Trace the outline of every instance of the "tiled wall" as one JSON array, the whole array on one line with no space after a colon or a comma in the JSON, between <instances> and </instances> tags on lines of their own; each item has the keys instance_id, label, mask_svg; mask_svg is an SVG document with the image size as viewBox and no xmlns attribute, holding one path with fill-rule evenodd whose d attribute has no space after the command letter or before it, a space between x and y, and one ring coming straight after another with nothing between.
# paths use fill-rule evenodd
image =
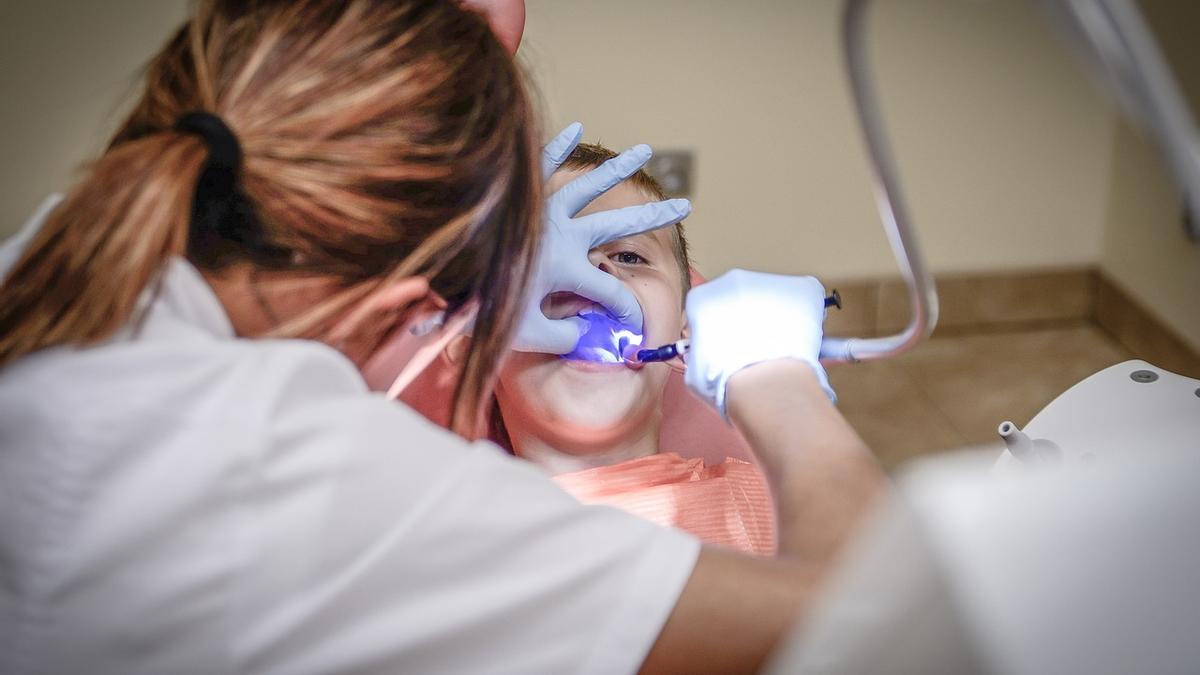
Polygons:
<instances>
[{"instance_id":1,"label":"tiled wall","mask_svg":"<svg viewBox=\"0 0 1200 675\"><path fill-rule=\"evenodd\" d=\"M1200 357L1180 339L1097 270L1090 268L1069 269L962 275L942 275L936 278L940 307L936 336L962 335L1064 326L1082 320L1094 323L1135 356L1166 369L1193 377L1200 377ZM900 279L826 282L829 288L837 288L843 297L843 310L830 310L825 327L826 334L841 336L875 336L900 332L909 320L907 290Z\"/></svg>"},{"instance_id":2,"label":"tiled wall","mask_svg":"<svg viewBox=\"0 0 1200 675\"><path fill-rule=\"evenodd\" d=\"M1133 354L1164 369L1200 379L1200 358L1182 339L1166 328L1144 308L1104 275L1098 275L1093 302L1093 320ZM1200 312L1200 298L1194 298L1195 311Z\"/></svg>"}]
</instances>

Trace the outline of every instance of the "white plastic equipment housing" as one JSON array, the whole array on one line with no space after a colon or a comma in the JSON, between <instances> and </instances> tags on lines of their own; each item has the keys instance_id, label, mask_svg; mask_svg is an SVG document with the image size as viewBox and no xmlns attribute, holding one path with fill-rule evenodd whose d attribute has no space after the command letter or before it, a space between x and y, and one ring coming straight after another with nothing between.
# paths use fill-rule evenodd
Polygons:
<instances>
[{"instance_id":1,"label":"white plastic equipment housing","mask_svg":"<svg viewBox=\"0 0 1200 675\"><path fill-rule=\"evenodd\" d=\"M1034 417L1023 430L1029 438L1051 442L1061 450L1061 466L1066 469L1104 461L1106 457L1138 452L1146 448L1165 451L1179 450L1200 452L1200 381L1167 371L1140 360L1130 360L1097 372L1061 394ZM994 471L1005 474L1020 470L1023 464L1006 449L995 464ZM1147 377L1136 379L1132 375L1140 370L1158 376L1150 382Z\"/></svg>"}]
</instances>

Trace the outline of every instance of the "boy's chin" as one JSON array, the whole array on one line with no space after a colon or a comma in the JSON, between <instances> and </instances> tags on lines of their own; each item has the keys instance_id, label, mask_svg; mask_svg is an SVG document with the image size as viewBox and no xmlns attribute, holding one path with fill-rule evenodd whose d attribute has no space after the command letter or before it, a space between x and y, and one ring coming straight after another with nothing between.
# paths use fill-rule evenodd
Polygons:
<instances>
[{"instance_id":1,"label":"boy's chin","mask_svg":"<svg viewBox=\"0 0 1200 675\"><path fill-rule=\"evenodd\" d=\"M577 386L573 383L560 383L563 387L547 393L555 400L551 407L549 418L570 424L595 429L609 429L638 417L642 409L654 405L654 399L637 380L628 380L622 383L612 383L608 386Z\"/></svg>"},{"instance_id":2,"label":"boy's chin","mask_svg":"<svg viewBox=\"0 0 1200 675\"><path fill-rule=\"evenodd\" d=\"M612 363L567 359L560 358L557 365L562 368L583 373L607 374L611 375L624 373L633 374L638 372L621 363Z\"/></svg>"}]
</instances>

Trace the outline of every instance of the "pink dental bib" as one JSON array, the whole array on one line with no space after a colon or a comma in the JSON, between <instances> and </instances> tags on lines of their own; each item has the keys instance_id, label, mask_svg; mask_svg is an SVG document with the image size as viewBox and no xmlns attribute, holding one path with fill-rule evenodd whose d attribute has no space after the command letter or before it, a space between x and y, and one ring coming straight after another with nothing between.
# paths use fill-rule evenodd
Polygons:
<instances>
[{"instance_id":1,"label":"pink dental bib","mask_svg":"<svg viewBox=\"0 0 1200 675\"><path fill-rule=\"evenodd\" d=\"M707 467L701 458L686 459L675 453L662 453L621 463L558 475L553 480L583 503L614 506L659 524L689 532L705 542L759 555L773 555L776 550L776 531L773 505L764 478L758 468L744 461L728 458L721 464Z\"/></svg>"}]
</instances>

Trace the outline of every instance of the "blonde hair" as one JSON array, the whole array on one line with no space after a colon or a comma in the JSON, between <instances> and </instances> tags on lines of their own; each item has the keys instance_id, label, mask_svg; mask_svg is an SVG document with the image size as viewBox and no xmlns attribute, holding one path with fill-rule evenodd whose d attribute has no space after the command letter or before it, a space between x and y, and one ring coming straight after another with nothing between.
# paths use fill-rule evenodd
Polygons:
<instances>
[{"instance_id":1,"label":"blonde hair","mask_svg":"<svg viewBox=\"0 0 1200 675\"><path fill-rule=\"evenodd\" d=\"M480 16L449 0L200 0L193 17L173 35L149 67L140 99L105 151L49 217L0 289L0 367L38 350L61 345L88 345L108 337L134 317L140 295L155 282L169 256L184 255L201 269L216 271L234 262L339 279L337 290L322 302L273 329L273 336L315 338L324 335L353 308L402 277L423 276L454 312L475 301L478 308L471 351L466 355L455 401L456 426L471 429L511 335L538 241L540 186L534 116L521 73ZM241 231L216 237L190 223L193 196L208 153L202 138L172 128L182 114L198 110L218 115L240 140L243 157L238 184L251 213ZM404 313L370 327L381 341L404 317Z\"/></svg>"}]
</instances>

